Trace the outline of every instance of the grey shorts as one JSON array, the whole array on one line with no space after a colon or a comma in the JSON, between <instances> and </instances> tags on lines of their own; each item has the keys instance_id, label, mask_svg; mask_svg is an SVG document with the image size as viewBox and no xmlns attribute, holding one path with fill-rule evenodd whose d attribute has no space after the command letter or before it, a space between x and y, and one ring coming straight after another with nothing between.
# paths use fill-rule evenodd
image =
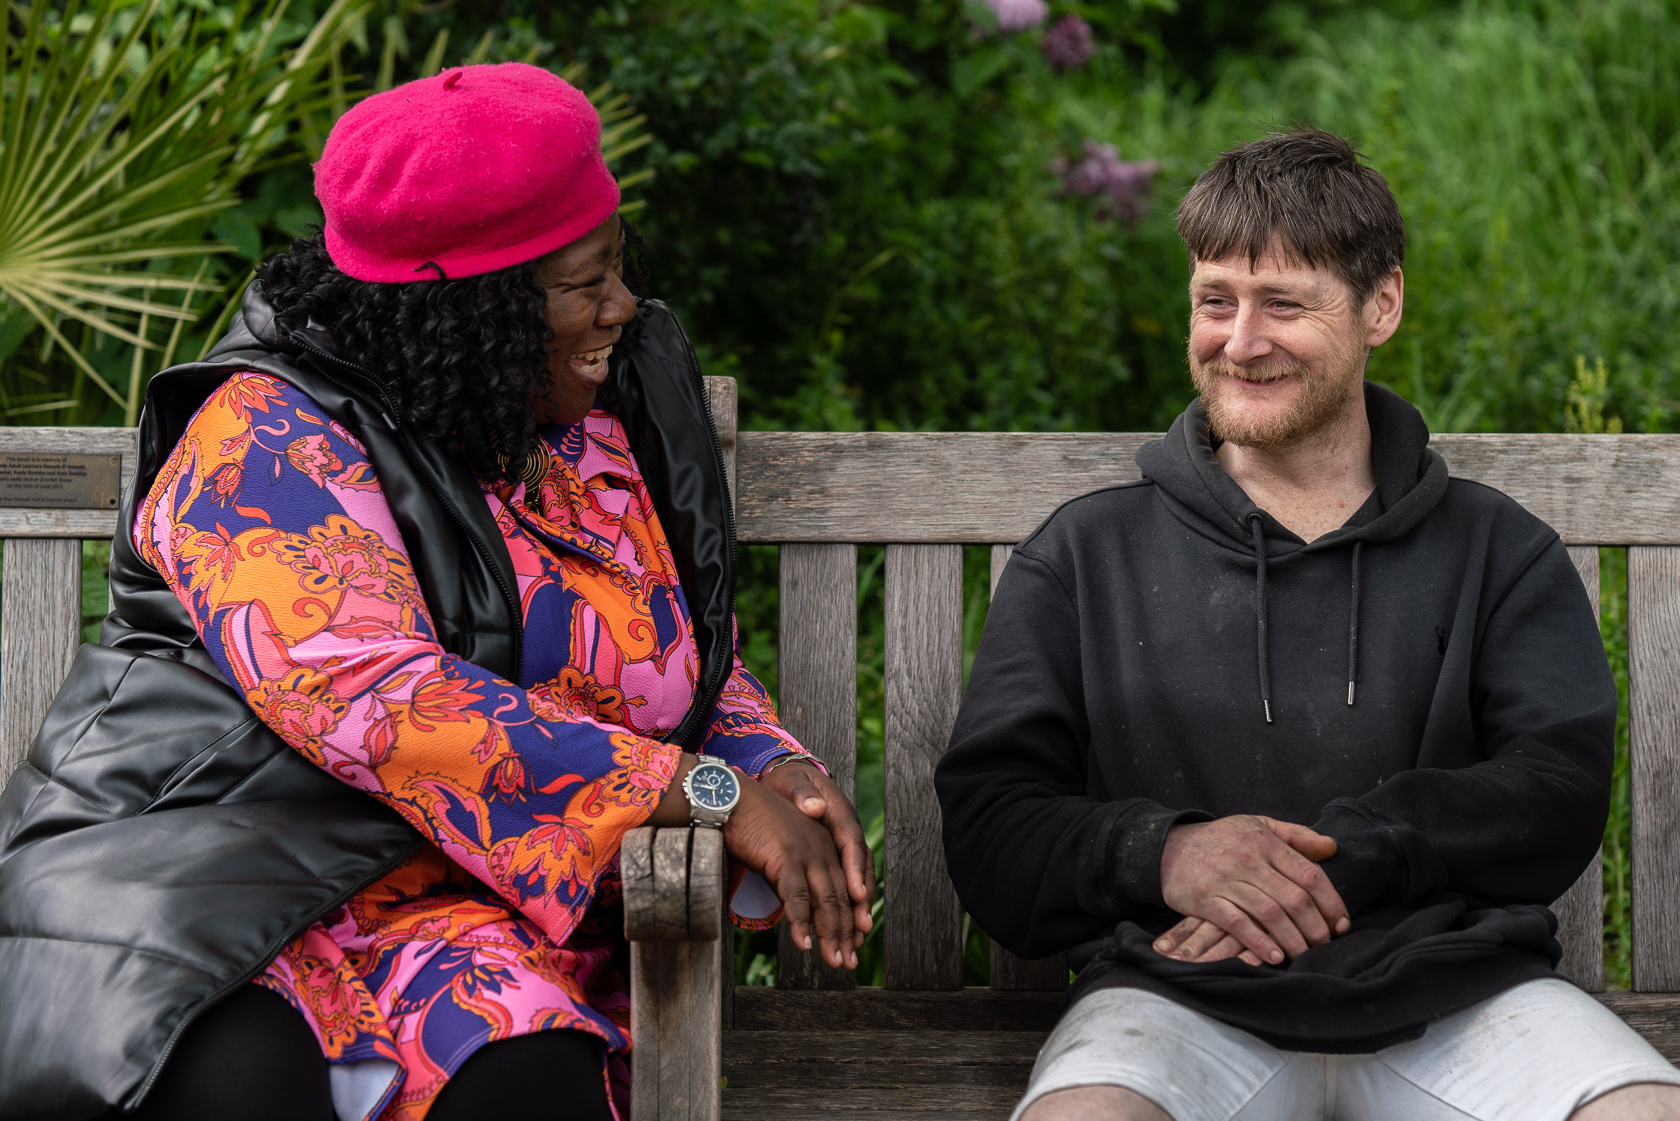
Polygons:
<instances>
[{"instance_id":1,"label":"grey shorts","mask_svg":"<svg viewBox=\"0 0 1680 1121\"><path fill-rule=\"evenodd\" d=\"M1566 982L1550 979L1527 983L1432 1024L1421 1038L1366 1055L1328 1055L1281 1051L1247 1033L1136 988L1100 990L1080 1000L1060 1022L1039 1053L1026 1095L1011 1118L1018 1121L1029 1104L1052 1091L1090 1085L1121 1085L1153 1101L1178 1121L1564 1121L1575 1109L1619 1087L1647 1081L1680 1085L1680 1071L1596 1000Z\"/></svg>"}]
</instances>

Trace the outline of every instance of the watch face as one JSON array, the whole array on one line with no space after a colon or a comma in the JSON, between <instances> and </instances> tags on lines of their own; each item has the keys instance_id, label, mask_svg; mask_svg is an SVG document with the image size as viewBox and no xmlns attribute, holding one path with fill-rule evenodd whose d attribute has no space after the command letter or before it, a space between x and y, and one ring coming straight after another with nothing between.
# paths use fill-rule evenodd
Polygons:
<instances>
[{"instance_id":1,"label":"watch face","mask_svg":"<svg viewBox=\"0 0 1680 1121\"><path fill-rule=\"evenodd\" d=\"M716 764L701 764L691 772L689 783L694 803L706 809L721 811L730 808L738 798L740 790L737 778L728 767Z\"/></svg>"}]
</instances>

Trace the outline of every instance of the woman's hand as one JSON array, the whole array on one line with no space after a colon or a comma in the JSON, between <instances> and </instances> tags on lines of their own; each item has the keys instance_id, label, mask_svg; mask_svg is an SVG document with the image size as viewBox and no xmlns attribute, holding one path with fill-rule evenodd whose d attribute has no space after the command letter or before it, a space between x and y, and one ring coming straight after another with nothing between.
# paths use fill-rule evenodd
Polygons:
<instances>
[{"instance_id":1,"label":"woman's hand","mask_svg":"<svg viewBox=\"0 0 1680 1121\"><path fill-rule=\"evenodd\" d=\"M827 828L840 855L852 908L853 948L861 946L865 935L872 927L871 907L875 890L875 864L854 808L834 781L813 764L795 760L777 765L760 779L760 784L781 796L807 816Z\"/></svg>"},{"instance_id":2,"label":"woman's hand","mask_svg":"<svg viewBox=\"0 0 1680 1121\"><path fill-rule=\"evenodd\" d=\"M869 875L859 881L865 895L861 913L863 930L870 929L869 899L873 889L873 862L849 804L830 780L818 773L826 788L807 779L802 783L784 778L775 784L792 792L784 796L765 783L740 775L741 797L722 832L727 852L764 877L782 901L794 943L809 951L813 944L813 924L824 962L836 968L857 968L856 949L864 939L855 922L856 906L846 906L849 875L842 867L839 849L820 820L848 818ZM673 779L647 824L664 828L689 824L690 808L681 784L698 759L686 751L681 757ZM771 780L792 767L811 772L807 765L789 763L767 776ZM799 798L803 813L790 799Z\"/></svg>"},{"instance_id":3,"label":"woman's hand","mask_svg":"<svg viewBox=\"0 0 1680 1121\"><path fill-rule=\"evenodd\" d=\"M741 797L723 831L726 848L732 856L762 875L782 900L794 944L811 950L813 922L823 961L836 968L857 968L856 948L863 937L855 931L853 909L846 906L843 889L847 879L838 852L827 830L759 781L743 780Z\"/></svg>"}]
</instances>

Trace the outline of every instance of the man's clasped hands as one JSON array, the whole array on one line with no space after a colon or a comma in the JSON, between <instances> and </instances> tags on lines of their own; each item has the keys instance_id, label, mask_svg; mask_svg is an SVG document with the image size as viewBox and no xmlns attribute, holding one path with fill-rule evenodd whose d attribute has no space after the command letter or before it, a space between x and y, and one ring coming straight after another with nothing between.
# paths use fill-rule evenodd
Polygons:
<instances>
[{"instance_id":1,"label":"man's clasped hands","mask_svg":"<svg viewBox=\"0 0 1680 1121\"><path fill-rule=\"evenodd\" d=\"M1207 964L1235 956L1251 965L1280 963L1349 930L1348 910L1319 863L1335 855L1336 841L1303 826L1254 815L1239 815L1206 822L1179 824L1170 829L1161 862L1162 894L1166 905L1186 917L1154 942L1155 950L1175 960Z\"/></svg>"}]
</instances>

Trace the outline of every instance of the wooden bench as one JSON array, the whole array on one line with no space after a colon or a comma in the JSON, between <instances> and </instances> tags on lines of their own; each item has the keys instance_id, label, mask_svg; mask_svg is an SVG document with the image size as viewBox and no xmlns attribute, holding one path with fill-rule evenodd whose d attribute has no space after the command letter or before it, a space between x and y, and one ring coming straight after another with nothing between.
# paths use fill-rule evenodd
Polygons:
<instances>
[{"instance_id":1,"label":"wooden bench","mask_svg":"<svg viewBox=\"0 0 1680 1121\"><path fill-rule=\"evenodd\" d=\"M1011 548L1064 499L1137 476L1132 455L1152 434L735 433L734 381L707 379L735 482L740 542L780 545L780 710L789 729L824 759L849 793L856 775L857 545L885 545L884 988L862 988L781 940L775 988L733 985L729 933L721 917L724 864L720 837L711 831L637 829L626 841L622 863L632 973L635 1121L806 1117L884 1121L922 1115L1004 1119L1025 1085L1036 1050L1056 1019L1067 976L1062 960L1024 961L994 946L990 987L962 987L962 912L944 869L932 775L959 704L962 668L962 546L990 545L994 585ZM1455 475L1485 482L1513 496L1560 531L1597 607L1599 546L1627 546L1632 807L1633 991L1603 992L1600 871L1596 863L1557 905L1567 973L1641 1031L1672 1061L1680 1058L1680 590L1680 436L1439 435L1435 441ZM10 775L35 732L80 640L80 538L110 537L116 520L110 511L0 508L0 779ZM132 430L0 427L0 452L120 454L125 487L134 467Z\"/></svg>"}]
</instances>

